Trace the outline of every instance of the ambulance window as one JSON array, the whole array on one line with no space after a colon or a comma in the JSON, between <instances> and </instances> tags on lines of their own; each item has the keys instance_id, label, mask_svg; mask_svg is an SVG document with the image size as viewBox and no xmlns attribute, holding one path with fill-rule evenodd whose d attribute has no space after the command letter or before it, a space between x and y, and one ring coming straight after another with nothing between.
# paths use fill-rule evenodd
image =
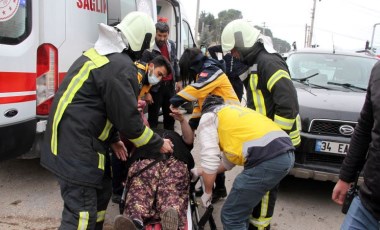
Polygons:
<instances>
[{"instance_id":1,"label":"ambulance window","mask_svg":"<svg viewBox=\"0 0 380 230\"><path fill-rule=\"evenodd\" d=\"M118 23L129 13L137 10L137 7L136 0L111 0L113 1L108 1L108 24L110 25L114 25Z\"/></svg>"},{"instance_id":2,"label":"ambulance window","mask_svg":"<svg viewBox=\"0 0 380 230\"><path fill-rule=\"evenodd\" d=\"M0 7L1 11L0 18L0 44L4 44L13 45L20 43L28 37L31 31L32 20L31 13L31 0L21 0L17 1L0 1Z\"/></svg>"},{"instance_id":3,"label":"ambulance window","mask_svg":"<svg viewBox=\"0 0 380 230\"><path fill-rule=\"evenodd\" d=\"M181 21L183 22L182 31L182 33L184 49L188 48L192 48L195 47L195 43L193 38L189 24L185 21Z\"/></svg>"}]
</instances>

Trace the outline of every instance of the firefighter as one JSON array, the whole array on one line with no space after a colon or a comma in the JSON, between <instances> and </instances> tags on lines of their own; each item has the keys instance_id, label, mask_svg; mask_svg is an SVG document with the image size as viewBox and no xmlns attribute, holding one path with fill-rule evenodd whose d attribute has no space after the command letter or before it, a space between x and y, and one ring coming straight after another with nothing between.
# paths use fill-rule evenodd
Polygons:
<instances>
[{"instance_id":1,"label":"firefighter","mask_svg":"<svg viewBox=\"0 0 380 230\"><path fill-rule=\"evenodd\" d=\"M224 105L224 101L221 97L210 95L204 101L202 109L202 116L199 125L198 140L201 147L200 152L200 161L201 167L191 171L197 175L202 175L204 183L205 191L201 198L204 207L210 206L212 191L212 187L215 181L216 174L231 169L236 165L244 166L244 170L235 178L230 192L221 210L221 218L223 225L223 229L230 230L247 229L249 216L252 210L260 201L267 191L277 184L290 170L293 166L294 162L294 148L288 135L270 119L251 109L236 105Z\"/></svg>"},{"instance_id":2,"label":"firefighter","mask_svg":"<svg viewBox=\"0 0 380 230\"><path fill-rule=\"evenodd\" d=\"M292 83L287 65L281 56L274 50L270 38L263 35L249 23L242 19L238 19L227 24L222 33L221 40L223 52L230 52L234 56L250 67L250 72L244 82L247 93L247 106L266 116L271 119L289 135L294 146L300 145L300 124L298 100L295 88ZM270 229L270 222L272 218L279 185L275 185L263 198L261 203L253 210L250 229Z\"/></svg>"},{"instance_id":3,"label":"firefighter","mask_svg":"<svg viewBox=\"0 0 380 230\"><path fill-rule=\"evenodd\" d=\"M41 164L57 176L64 204L60 229L102 229L106 209L111 196L112 190L109 165L109 155L105 154L107 149L111 143L119 159L127 160L127 153L125 148L116 132L112 134L111 130L118 130L135 145L147 149L160 149L160 153L172 152L172 144L169 140L161 138L150 129L144 125L137 107L137 99L139 87L137 75L137 69L133 61L140 57L142 51L153 45L155 33L154 23L148 15L140 12L131 12L115 27L99 24L99 38L96 42L94 47L86 51L73 63L60 86L54 99L47 127L41 155Z\"/></svg>"}]
</instances>

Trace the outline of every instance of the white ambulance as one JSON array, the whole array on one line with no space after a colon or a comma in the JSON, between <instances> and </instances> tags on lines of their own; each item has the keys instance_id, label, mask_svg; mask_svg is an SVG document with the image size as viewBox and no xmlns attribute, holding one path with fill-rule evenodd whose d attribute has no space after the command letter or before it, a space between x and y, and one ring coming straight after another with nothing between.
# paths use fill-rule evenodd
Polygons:
<instances>
[{"instance_id":1,"label":"white ambulance","mask_svg":"<svg viewBox=\"0 0 380 230\"><path fill-rule=\"evenodd\" d=\"M175 0L25 0L0 0L0 160L14 158L21 155L25 158L38 157L40 144L46 127L46 123L53 97L71 64L80 56L82 52L93 46L98 36L98 23L105 23L112 24L119 21L128 13L136 10L148 13L155 21L158 16L167 18L171 28L170 39L177 42L178 58L185 48L195 46L195 44L190 27L183 14L180 2Z\"/></svg>"}]
</instances>

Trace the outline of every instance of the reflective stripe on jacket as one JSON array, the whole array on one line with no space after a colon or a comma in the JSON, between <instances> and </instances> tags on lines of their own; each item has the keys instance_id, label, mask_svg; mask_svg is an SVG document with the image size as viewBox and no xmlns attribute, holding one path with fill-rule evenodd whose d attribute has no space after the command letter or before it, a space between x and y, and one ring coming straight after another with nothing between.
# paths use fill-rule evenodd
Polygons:
<instances>
[{"instance_id":1,"label":"reflective stripe on jacket","mask_svg":"<svg viewBox=\"0 0 380 230\"><path fill-rule=\"evenodd\" d=\"M226 74L219 68L213 64L213 59L206 61L203 67L202 71L197 77L197 81L187 86L176 95L170 99L171 104L178 106L186 102L196 102L195 106L194 106L192 115L189 122L192 128L196 129L198 125L201 115L201 111L203 103L208 94L212 94L217 95L223 97L226 104L230 104L241 105L232 86ZM192 124L192 120L196 120L193 126Z\"/></svg>"},{"instance_id":2,"label":"reflective stripe on jacket","mask_svg":"<svg viewBox=\"0 0 380 230\"><path fill-rule=\"evenodd\" d=\"M258 55L256 63L250 67L250 73L245 82L247 93L247 106L268 117L276 122L284 131L288 133L292 140L293 146L298 146L301 140L300 135L301 121L299 115L299 108L296 90L291 80L287 66L284 60L279 56L275 54L270 54L263 50Z\"/></svg>"}]
</instances>

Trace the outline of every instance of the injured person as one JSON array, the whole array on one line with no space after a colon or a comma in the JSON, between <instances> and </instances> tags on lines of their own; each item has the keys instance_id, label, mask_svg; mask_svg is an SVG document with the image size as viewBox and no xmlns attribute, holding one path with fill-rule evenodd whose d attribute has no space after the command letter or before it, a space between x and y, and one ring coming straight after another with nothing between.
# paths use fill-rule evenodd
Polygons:
<instances>
[{"instance_id":1,"label":"injured person","mask_svg":"<svg viewBox=\"0 0 380 230\"><path fill-rule=\"evenodd\" d=\"M172 154L161 154L158 149L157 152L148 152L141 148L137 148L129 160L129 168L126 183L127 194L125 200L125 207L123 215L118 215L115 219L114 226L114 230L145 229L149 224L152 228L158 225L164 230L170 230L185 229L187 222L187 211L189 199L190 173L190 169L194 167L194 161L191 152L194 135L185 118L177 111L173 111L172 116L181 123L182 136L174 131L161 129L153 130L162 137L171 140L174 150Z\"/></svg>"}]
</instances>

